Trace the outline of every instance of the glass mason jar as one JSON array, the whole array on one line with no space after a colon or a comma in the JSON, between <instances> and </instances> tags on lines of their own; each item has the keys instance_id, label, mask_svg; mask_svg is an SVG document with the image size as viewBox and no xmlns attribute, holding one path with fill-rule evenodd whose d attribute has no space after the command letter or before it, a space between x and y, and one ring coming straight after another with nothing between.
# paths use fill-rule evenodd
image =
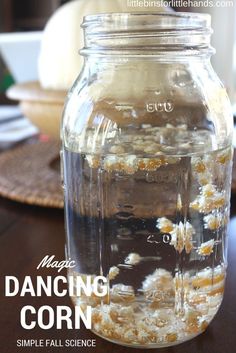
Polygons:
<instances>
[{"instance_id":1,"label":"glass mason jar","mask_svg":"<svg viewBox=\"0 0 236 353\"><path fill-rule=\"evenodd\" d=\"M226 271L226 231L229 218L233 122L230 104L225 90L210 64L210 58L213 51L210 45L210 16L190 13L122 14L112 13L85 17L83 25L85 36L85 46L81 53L84 57L84 66L82 72L69 93L65 108L62 129L66 225L68 257L76 261L76 267L68 274L81 277L103 275L108 279L108 295L102 298L93 293L91 297L82 296L73 298L75 304L84 308L88 305L92 306L92 328L94 332L108 340L127 346L153 348L174 345L192 338L204 331L217 312L222 300Z\"/></svg>"}]
</instances>

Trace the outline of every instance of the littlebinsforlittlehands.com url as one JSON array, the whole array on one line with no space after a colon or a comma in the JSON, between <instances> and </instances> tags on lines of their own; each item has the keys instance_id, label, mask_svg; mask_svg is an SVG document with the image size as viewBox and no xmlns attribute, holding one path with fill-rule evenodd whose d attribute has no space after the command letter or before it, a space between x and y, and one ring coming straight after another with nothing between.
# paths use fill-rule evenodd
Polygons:
<instances>
[{"instance_id":1,"label":"littlebinsforlittlehands.com url","mask_svg":"<svg viewBox=\"0 0 236 353\"><path fill-rule=\"evenodd\" d=\"M234 7L234 0L127 0L127 6L131 8L146 8L150 7L163 8L167 7L184 8L215 8L213 7L222 8L226 8L230 7L230 8Z\"/></svg>"}]
</instances>

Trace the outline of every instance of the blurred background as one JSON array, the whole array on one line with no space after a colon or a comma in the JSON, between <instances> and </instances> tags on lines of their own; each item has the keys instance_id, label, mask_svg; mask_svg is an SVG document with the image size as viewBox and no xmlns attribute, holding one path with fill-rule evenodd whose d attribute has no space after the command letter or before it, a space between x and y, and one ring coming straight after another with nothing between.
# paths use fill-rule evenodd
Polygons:
<instances>
[{"instance_id":1,"label":"blurred background","mask_svg":"<svg viewBox=\"0 0 236 353\"><path fill-rule=\"evenodd\" d=\"M34 32L42 31L51 15L63 4L69 1L63 0L23 0L19 1L15 0L0 0L0 33L9 33ZM12 62L9 63L9 57L4 57L3 49L4 43L6 47L6 38L4 42L3 37L0 40L0 105L7 101L7 103L12 103L11 101L7 100L4 91L15 81L21 81L21 75L19 77L17 69L7 66L17 65L17 63L12 64ZM41 36L38 32L35 38L35 43L30 42L30 46L35 45L30 54L33 55L34 62L31 61L32 68L28 67L24 67L26 80L28 79L28 75L27 71L31 69L31 73L32 79L37 79L37 57L35 57L35 53L39 53L39 49ZM15 36L16 41L23 41L23 37ZM17 48L17 43L15 43L15 47ZM11 49L12 53L13 49ZM22 80L24 80L23 76Z\"/></svg>"},{"instance_id":2,"label":"blurred background","mask_svg":"<svg viewBox=\"0 0 236 353\"><path fill-rule=\"evenodd\" d=\"M6 102L6 98L4 92L14 81L18 82L38 79L37 60L41 39L40 31L43 31L48 20L59 7L69 1L67 0L23 0L19 1L15 0L0 0L0 33L16 33L35 32L35 36L31 35L31 41L27 42L28 50L28 59L32 54L31 65L27 65L27 69L21 70L19 60L17 68L16 56L13 63L5 53L7 45L6 41L11 41L15 40L15 48L21 48L17 45L21 42L21 46L26 52L25 42L28 38L19 35L10 39L3 36L0 37L0 103ZM212 39L212 45L217 49L217 55L213 56L212 61L214 67L219 76L224 83L230 96L232 103L236 103L236 77L235 70L236 62L235 58L236 44L236 6L231 6L230 5L210 8L208 7L183 8L179 7L174 9L176 11L190 11L211 13L212 19L212 25L214 32ZM81 4L83 2L91 3L90 7L92 8L94 1L88 0L80 0ZM98 12L96 5L93 12ZM13 49L9 49L14 57ZM33 47L30 52L29 45ZM104 0L104 5L109 1ZM110 0L110 2L116 2L116 0ZM135 6L131 10L136 11ZM127 4L126 0L122 2Z\"/></svg>"},{"instance_id":3,"label":"blurred background","mask_svg":"<svg viewBox=\"0 0 236 353\"><path fill-rule=\"evenodd\" d=\"M41 36L39 32L43 30L48 20L56 10L69 0L20 0L0 0L0 33L10 33L35 32L35 36L31 37L30 45L34 48L28 53L33 56L31 63L32 66L27 66L27 71L25 67L25 78L16 71L21 69L18 62L18 68L13 68L17 63L8 63L9 60L4 53L6 43L2 43L7 40L0 37L0 103L6 102L4 91L11 85L13 81L18 81L32 79L38 79L37 74L37 61L36 55L39 50ZM215 7L211 8L207 7L184 8L178 7L174 11L183 11L206 12L212 14L212 26L214 30L214 34L212 38L212 43L217 51L217 55L212 58L213 65L219 76L226 86L232 102L235 102L236 85L234 53L236 45L236 6L232 6L230 2L224 1L225 6ZM19 36L15 38L15 47L17 48L17 41L21 43L23 49L23 42L27 39ZM83 2L91 3L90 8L93 6L90 0L79 0ZM110 0L110 2L116 2L116 0ZM95 13L97 10L97 6L95 6ZM104 0L104 4L109 1ZM126 0L122 1L127 4ZM143 10L139 8L139 11Z\"/></svg>"}]
</instances>

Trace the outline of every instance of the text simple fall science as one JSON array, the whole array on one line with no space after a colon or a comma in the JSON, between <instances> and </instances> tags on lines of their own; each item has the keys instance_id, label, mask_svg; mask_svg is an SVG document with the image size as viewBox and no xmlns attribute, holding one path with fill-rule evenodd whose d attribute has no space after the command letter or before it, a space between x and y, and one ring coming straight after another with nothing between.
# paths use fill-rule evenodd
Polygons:
<instances>
[{"instance_id":1,"label":"text simple fall science","mask_svg":"<svg viewBox=\"0 0 236 353\"><path fill-rule=\"evenodd\" d=\"M49 276L45 278L38 276L34 285L31 276L25 276L23 281L19 281L17 277L9 275L5 277L5 297L13 297L18 295L22 297L27 296L38 297L45 295L49 297L53 296L62 297L68 295L72 297L79 297L82 295L90 297L94 294L98 297L102 297L106 296L108 292L107 279L103 276L87 276L84 278L81 276L70 276L66 277L61 275L55 277ZM78 306L74 306L74 312L69 306L58 306L54 309L50 306L46 305L42 306L38 309L30 305L25 305L20 312L20 322L22 327L27 330L33 329L38 325L41 329L46 330L56 327L58 329L62 329L63 322L68 329L80 329L81 320L87 329L91 329L92 323L92 309L89 305L82 309ZM46 255L36 268L39 269L40 267L53 268L57 268L58 273L65 268L75 268L75 262L70 259L66 261L55 261L55 255L50 256Z\"/></svg>"},{"instance_id":2,"label":"text simple fall science","mask_svg":"<svg viewBox=\"0 0 236 353\"><path fill-rule=\"evenodd\" d=\"M17 347L32 347L36 348L51 347L57 348L68 347L88 347L93 348L91 347L96 347L96 339L67 339L63 340L59 339L18 339L16 343Z\"/></svg>"}]
</instances>

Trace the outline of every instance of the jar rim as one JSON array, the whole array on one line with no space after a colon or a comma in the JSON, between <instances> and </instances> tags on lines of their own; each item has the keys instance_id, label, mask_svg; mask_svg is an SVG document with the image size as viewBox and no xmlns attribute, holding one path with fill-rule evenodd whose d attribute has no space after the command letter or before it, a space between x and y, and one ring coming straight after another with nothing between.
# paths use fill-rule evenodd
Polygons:
<instances>
[{"instance_id":1,"label":"jar rim","mask_svg":"<svg viewBox=\"0 0 236 353\"><path fill-rule=\"evenodd\" d=\"M211 24L211 16L208 14L204 14L185 12L155 12L151 13L108 13L84 16L84 21L81 26L84 30L85 46L79 53L85 57L91 54L95 56L113 55L132 56L140 55L161 57L164 53L176 53L176 56L194 56L202 55L209 57L214 53L213 49L210 45L210 38L212 33Z\"/></svg>"},{"instance_id":2,"label":"jar rim","mask_svg":"<svg viewBox=\"0 0 236 353\"><path fill-rule=\"evenodd\" d=\"M211 29L211 15L209 14L198 13L188 12L152 12L148 13L142 12L126 12L120 13L109 13L91 14L83 17L83 22L81 26L83 29L87 28L91 25L95 25L102 24L101 31L105 30L106 32L112 29L116 29L122 30L129 29L133 29L133 27L141 25L145 25L146 29L149 27L153 29L172 30L190 30Z\"/></svg>"}]
</instances>

